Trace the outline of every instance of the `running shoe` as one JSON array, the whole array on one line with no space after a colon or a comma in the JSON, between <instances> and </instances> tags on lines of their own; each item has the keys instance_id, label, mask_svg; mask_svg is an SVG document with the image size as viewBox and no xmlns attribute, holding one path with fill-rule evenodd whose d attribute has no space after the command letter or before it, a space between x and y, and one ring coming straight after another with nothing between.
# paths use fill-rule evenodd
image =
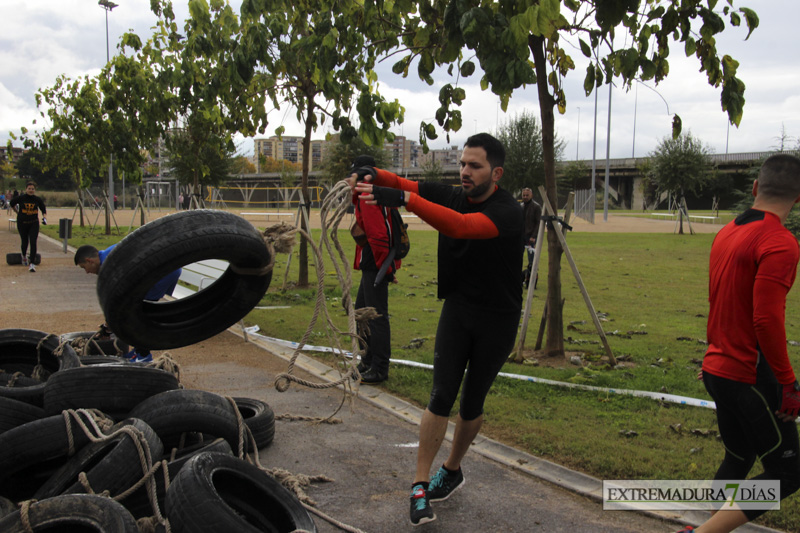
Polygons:
<instances>
[{"instance_id":1,"label":"running shoe","mask_svg":"<svg viewBox=\"0 0 800 533\"><path fill-rule=\"evenodd\" d=\"M427 494L430 501L434 502L446 500L457 490L461 488L466 483L461 468L455 472L449 472L442 466L431 479Z\"/></svg>"},{"instance_id":2,"label":"running shoe","mask_svg":"<svg viewBox=\"0 0 800 533\"><path fill-rule=\"evenodd\" d=\"M153 359L152 354L148 352L146 355L142 355L138 354L131 360L131 362L136 363L149 363L153 361Z\"/></svg>"},{"instance_id":3,"label":"running shoe","mask_svg":"<svg viewBox=\"0 0 800 533\"><path fill-rule=\"evenodd\" d=\"M410 521L413 526L418 526L435 520L436 518L427 496L425 487L421 484L415 484L412 488L412 493L410 497Z\"/></svg>"},{"instance_id":4,"label":"running shoe","mask_svg":"<svg viewBox=\"0 0 800 533\"><path fill-rule=\"evenodd\" d=\"M152 362L152 354L148 352L148 353L143 355L138 352L134 349L125 354L124 357L128 362L133 363L147 363Z\"/></svg>"},{"instance_id":5,"label":"running shoe","mask_svg":"<svg viewBox=\"0 0 800 533\"><path fill-rule=\"evenodd\" d=\"M36 270L35 267L33 263L32 262L29 266L29 272L34 272L35 274Z\"/></svg>"},{"instance_id":6,"label":"running shoe","mask_svg":"<svg viewBox=\"0 0 800 533\"><path fill-rule=\"evenodd\" d=\"M377 371L373 369L370 369L361 375L361 382L367 384L377 384L386 381L389 375L381 374Z\"/></svg>"},{"instance_id":7,"label":"running shoe","mask_svg":"<svg viewBox=\"0 0 800 533\"><path fill-rule=\"evenodd\" d=\"M28 266L29 263L27 258L24 254L23 256L22 254L21 263L24 266Z\"/></svg>"}]
</instances>

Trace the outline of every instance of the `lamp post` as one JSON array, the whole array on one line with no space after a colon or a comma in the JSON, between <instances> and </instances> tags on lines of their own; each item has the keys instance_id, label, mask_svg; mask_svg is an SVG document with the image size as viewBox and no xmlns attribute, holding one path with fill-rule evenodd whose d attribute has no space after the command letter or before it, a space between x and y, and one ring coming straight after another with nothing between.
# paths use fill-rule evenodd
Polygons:
<instances>
[{"instance_id":1,"label":"lamp post","mask_svg":"<svg viewBox=\"0 0 800 533\"><path fill-rule=\"evenodd\" d=\"M581 109L579 105L577 108L579 114L578 117L577 139L576 146L576 161L579 161L579 153L580 131L580 117Z\"/></svg>"},{"instance_id":2,"label":"lamp post","mask_svg":"<svg viewBox=\"0 0 800 533\"><path fill-rule=\"evenodd\" d=\"M107 53L107 64L110 60L109 34L108 29L108 13L119 5L109 0L99 0L98 3L105 11L106 27ZM113 175L113 154L110 154L110 157L108 173L108 191L109 205L108 209L112 212L114 208L113 203L114 192Z\"/></svg>"}]
</instances>

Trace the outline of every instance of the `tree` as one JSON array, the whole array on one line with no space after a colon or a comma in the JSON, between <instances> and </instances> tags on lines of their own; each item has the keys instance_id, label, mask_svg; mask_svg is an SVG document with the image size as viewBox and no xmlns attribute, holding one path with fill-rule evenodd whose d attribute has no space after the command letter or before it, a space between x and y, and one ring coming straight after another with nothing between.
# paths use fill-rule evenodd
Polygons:
<instances>
[{"instance_id":1,"label":"tree","mask_svg":"<svg viewBox=\"0 0 800 533\"><path fill-rule=\"evenodd\" d=\"M515 194L525 187L534 189L545 184L545 179L542 140L541 129L534 114L528 111L524 111L500 126L498 133L498 138L504 145L506 149L506 156L502 183L504 188ZM557 139L555 148L557 160L563 156L564 142Z\"/></svg>"},{"instance_id":2,"label":"tree","mask_svg":"<svg viewBox=\"0 0 800 533\"><path fill-rule=\"evenodd\" d=\"M302 193L305 198L310 198L308 187L311 134L328 119L346 142L358 135L369 145L381 146L385 138L390 137L389 128L395 121L402 121L403 111L398 101L387 102L376 92L373 68L375 60L374 48L366 46L368 38L380 27L368 15L369 10L376 12L377 8L371 3L365 5L356 1L322 0L318 2L287 3L282 0L263 0L259 2L247 1L242 4L241 37L226 58L242 76L229 94L234 97L226 102L227 107L235 110L242 116L249 116L252 124L263 130L266 125L266 112L263 96L268 95L276 109L288 104L297 110L297 117L305 126L303 143ZM304 238L300 245L298 286L308 286L308 257L307 244ZM349 113L355 106L360 118L358 129L351 124ZM261 99L244 100L239 97L239 92L251 95L261 95ZM283 132L283 126L275 130L279 137ZM305 226L305 218L301 218L301 225Z\"/></svg>"},{"instance_id":3,"label":"tree","mask_svg":"<svg viewBox=\"0 0 800 533\"><path fill-rule=\"evenodd\" d=\"M725 30L725 16L732 26L740 26L743 17L751 33L759 25L756 13L747 8L734 9L730 0L717 12L717 0L631 0L609 1L589 0L541 0L537 2L505 2L486 0L394 2L393 10L380 18L387 33L376 45L389 55L401 48L405 55L394 64L393 72L407 76L414 62L419 77L432 85L434 81L431 75L437 67L445 67L457 82L442 85L439 92L440 107L435 113L437 125L446 132L459 130L463 122L458 107L467 94L457 83L476 72L476 59L482 71L481 87L498 95L504 111L514 91L535 83L539 102L546 190L550 204L556 205L557 189L555 177L556 146L554 108L564 114L567 104L562 81L576 65L569 52L579 50L591 61L584 76L584 88L587 95L618 77L627 89L636 80L660 82L669 74L670 42L679 42L688 56L695 55L710 84L721 89L721 103L732 124L739 126L744 104L744 83L736 77L738 64L732 57L717 53L715 36ZM545 355L564 355L560 271L562 250L555 232L548 232L548 310ZM421 143L437 137L435 124L421 122ZM673 117L673 134L679 134L681 125L679 115Z\"/></svg>"},{"instance_id":4,"label":"tree","mask_svg":"<svg viewBox=\"0 0 800 533\"><path fill-rule=\"evenodd\" d=\"M427 182L438 182L442 180L442 166L439 162L432 158L428 158L422 165L422 173L423 179Z\"/></svg>"},{"instance_id":5,"label":"tree","mask_svg":"<svg viewBox=\"0 0 800 533\"><path fill-rule=\"evenodd\" d=\"M586 180L586 176L590 173L590 169L581 161L570 161L565 166L562 174L557 181L559 194L563 196L566 193L576 190L580 186L579 183Z\"/></svg>"},{"instance_id":6,"label":"tree","mask_svg":"<svg viewBox=\"0 0 800 533\"><path fill-rule=\"evenodd\" d=\"M660 141L656 148L650 155L651 163L649 179L657 186L656 194L660 195L664 192L670 193L677 202L679 206L683 205L684 197L687 192L696 193L710 180L714 166L709 157L709 151L700 140L692 136L690 132L680 135L676 138L665 138ZM683 210L679 208L680 229L679 233L683 234Z\"/></svg>"},{"instance_id":7,"label":"tree","mask_svg":"<svg viewBox=\"0 0 800 533\"><path fill-rule=\"evenodd\" d=\"M256 168L250 159L243 155L236 155L233 159L232 164L232 168L231 172L236 175L251 174L256 174Z\"/></svg>"},{"instance_id":8,"label":"tree","mask_svg":"<svg viewBox=\"0 0 800 533\"><path fill-rule=\"evenodd\" d=\"M172 175L178 179L181 184L192 185L194 193L199 195L202 185L217 187L226 181L231 175L234 163L235 150L231 149L225 138L217 135L209 134L202 122L198 123L189 117L186 127L177 130L167 137L167 150L169 157L169 167Z\"/></svg>"},{"instance_id":9,"label":"tree","mask_svg":"<svg viewBox=\"0 0 800 533\"><path fill-rule=\"evenodd\" d=\"M370 155L376 160L376 166L384 168L388 161L388 158L382 144L378 145L367 145L365 141L359 137L355 137L346 142L339 135L338 142L333 143L326 153L323 161L325 180L329 183L333 184L348 176L354 159L360 155Z\"/></svg>"}]
</instances>

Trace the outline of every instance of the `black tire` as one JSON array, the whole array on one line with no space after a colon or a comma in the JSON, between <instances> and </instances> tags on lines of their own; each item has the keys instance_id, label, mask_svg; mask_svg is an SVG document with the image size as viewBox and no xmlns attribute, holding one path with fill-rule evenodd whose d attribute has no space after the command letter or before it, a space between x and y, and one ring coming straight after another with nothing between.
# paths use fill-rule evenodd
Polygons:
<instances>
[{"instance_id":1,"label":"black tire","mask_svg":"<svg viewBox=\"0 0 800 533\"><path fill-rule=\"evenodd\" d=\"M238 450L239 436L236 408L224 397L207 391L182 389L158 394L142 402L130 412L130 416L141 419L151 426L161 439L166 450L179 446L181 434L194 432L224 438L230 445L233 450Z\"/></svg>"},{"instance_id":2,"label":"black tire","mask_svg":"<svg viewBox=\"0 0 800 533\"><path fill-rule=\"evenodd\" d=\"M275 419L273 411L266 402L259 400L249 398L235 397L234 400L239 411L252 434L258 449L262 449L270 445L274 441L275 425Z\"/></svg>"},{"instance_id":3,"label":"black tire","mask_svg":"<svg viewBox=\"0 0 800 533\"><path fill-rule=\"evenodd\" d=\"M6 257L8 265L18 265L22 264L22 253L8 253ZM38 266L41 262L41 256L38 252L34 259L34 264Z\"/></svg>"},{"instance_id":4,"label":"black tire","mask_svg":"<svg viewBox=\"0 0 800 533\"><path fill-rule=\"evenodd\" d=\"M12 501L0 496L0 519L14 512L19 508L15 505Z\"/></svg>"},{"instance_id":5,"label":"black tire","mask_svg":"<svg viewBox=\"0 0 800 533\"><path fill-rule=\"evenodd\" d=\"M31 504L28 514L31 529L26 528L22 523L20 510L0 519L0 530L4 533L26 533L30 531L82 531L104 533L139 533L135 519L121 504L109 498L93 495L66 495L37 502Z\"/></svg>"},{"instance_id":6,"label":"black tire","mask_svg":"<svg viewBox=\"0 0 800 533\"><path fill-rule=\"evenodd\" d=\"M60 371L79 367L80 363L76 354L70 345L61 345L57 336L34 330L22 329L2 329L0 333L0 369L9 374L20 372L29 379L36 373L40 374L36 377L38 384L28 386L6 386L7 382L0 383L0 396L14 399L41 406L46 382L53 375Z\"/></svg>"},{"instance_id":7,"label":"black tire","mask_svg":"<svg viewBox=\"0 0 800 533\"><path fill-rule=\"evenodd\" d=\"M165 391L177 389L179 385L177 378L171 373L155 368L126 363L122 364L92 365L66 370L52 376L46 385L44 392L44 409L47 414L55 414L67 409L92 408L98 409L117 420L124 419L134 407L146 399Z\"/></svg>"},{"instance_id":8,"label":"black tire","mask_svg":"<svg viewBox=\"0 0 800 533\"><path fill-rule=\"evenodd\" d=\"M122 357L97 355L88 355L86 356L80 356L80 361L82 366L103 365L114 364L118 365L131 363L129 360Z\"/></svg>"},{"instance_id":9,"label":"black tire","mask_svg":"<svg viewBox=\"0 0 800 533\"><path fill-rule=\"evenodd\" d=\"M38 489L33 498L40 500L64 494L86 493L86 490L78 480L78 475L84 472L94 494L108 490L112 497L121 494L135 484L144 474L137 446L129 433L121 433L104 442L91 443L84 447ZM142 434L154 458L160 457L163 452L162 443L153 430L140 419L126 419L110 428L108 435L126 426L134 428Z\"/></svg>"},{"instance_id":10,"label":"black tire","mask_svg":"<svg viewBox=\"0 0 800 533\"><path fill-rule=\"evenodd\" d=\"M73 345L73 347L84 365L83 358L90 356L118 356L126 354L130 351L129 345L114 335L108 337L96 338L97 332L87 331L83 332L72 332L61 335L61 340L70 342L71 344L78 339L85 339L89 341L84 348L79 349Z\"/></svg>"},{"instance_id":11,"label":"black tire","mask_svg":"<svg viewBox=\"0 0 800 533\"><path fill-rule=\"evenodd\" d=\"M230 445L223 438L218 438L210 442L199 443L182 450L170 461L170 451L165 450L164 459L168 461L167 468L170 480L175 478L184 464L197 454L212 452L234 455ZM152 505L147 494L147 487L143 486L122 501L125 506L136 519L154 515ZM160 509L164 509L166 492L163 473L160 469L154 476L156 484L156 491Z\"/></svg>"},{"instance_id":12,"label":"black tire","mask_svg":"<svg viewBox=\"0 0 800 533\"><path fill-rule=\"evenodd\" d=\"M4 397L0 397L0 434L19 426L45 417L45 411L40 407L36 406L20 401Z\"/></svg>"},{"instance_id":13,"label":"black tire","mask_svg":"<svg viewBox=\"0 0 800 533\"><path fill-rule=\"evenodd\" d=\"M316 533L315 523L298 499L265 472L242 460L229 455L213 453L202 453L191 458L181 470L168 489L166 499L166 512L175 533L191 532L198 533L233 531L240 533L253 533L266 531L289 532L299 529Z\"/></svg>"},{"instance_id":14,"label":"black tire","mask_svg":"<svg viewBox=\"0 0 800 533\"><path fill-rule=\"evenodd\" d=\"M15 474L24 470L49 472L52 466L57 468L63 463L62 459L69 455L70 451L66 422L61 414L33 421L16 427L0 434L0 481L3 487L2 495L16 500L14 492L18 484L3 483ZM73 452L82 448L89 442L88 438L72 419ZM88 416L80 415L81 419L88 422ZM47 468L35 468L44 464Z\"/></svg>"},{"instance_id":15,"label":"black tire","mask_svg":"<svg viewBox=\"0 0 800 533\"><path fill-rule=\"evenodd\" d=\"M241 217L223 211L193 210L166 216L144 225L123 239L106 258L99 274L97 286L98 297L109 327L120 338L134 346L145 346L151 349L169 349L191 345L216 335L242 319L258 303L269 287L272 275L244 275L236 273L230 268L213 283L189 297L165 302L144 302L145 293L160 279L182 266L206 259L224 259L239 268L259 269L269 264L272 259L259 231Z\"/></svg>"}]
</instances>

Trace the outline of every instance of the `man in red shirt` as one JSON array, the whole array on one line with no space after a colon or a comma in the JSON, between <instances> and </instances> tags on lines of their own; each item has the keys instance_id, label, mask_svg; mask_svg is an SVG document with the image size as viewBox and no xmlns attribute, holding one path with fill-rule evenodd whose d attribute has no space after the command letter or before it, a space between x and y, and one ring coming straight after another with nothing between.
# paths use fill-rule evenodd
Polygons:
<instances>
[{"instance_id":1,"label":"man in red shirt","mask_svg":"<svg viewBox=\"0 0 800 533\"><path fill-rule=\"evenodd\" d=\"M723 228L715 237L710 256L709 297L710 307L707 330L709 347L704 359L702 376L707 390L716 403L718 425L725 449L725 455L714 479L745 479L758 456L765 471L753 479L780 480L780 499L786 498L800 488L800 447L795 419L800 411L800 389L787 354L785 324L786 295L794 283L800 251L797 240L783 225L793 206L800 201L800 158L785 154L776 154L765 161L753 186L754 205ZM695 532L730 532L766 511L733 509L717 512Z\"/></svg>"}]
</instances>

